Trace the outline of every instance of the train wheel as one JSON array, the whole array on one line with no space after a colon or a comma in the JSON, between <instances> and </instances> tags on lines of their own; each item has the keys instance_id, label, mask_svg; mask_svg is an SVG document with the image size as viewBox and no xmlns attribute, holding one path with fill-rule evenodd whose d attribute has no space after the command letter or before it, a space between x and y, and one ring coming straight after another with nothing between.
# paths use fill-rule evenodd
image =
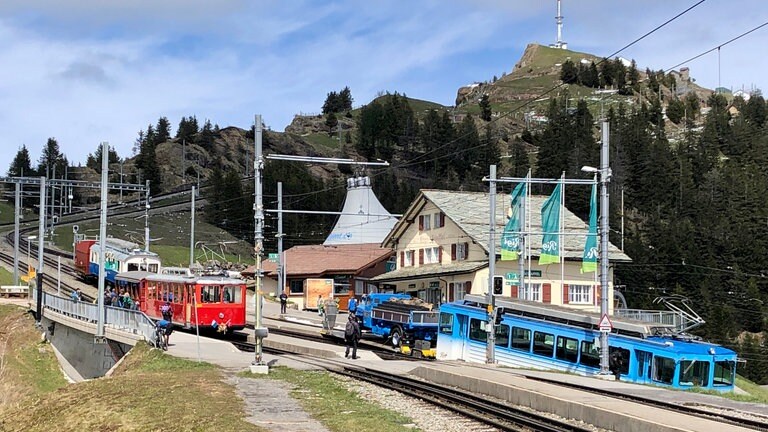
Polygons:
<instances>
[{"instance_id":1,"label":"train wheel","mask_svg":"<svg viewBox=\"0 0 768 432\"><path fill-rule=\"evenodd\" d=\"M392 331L391 338L393 347L398 348L402 344L403 334L403 330L399 327L395 327Z\"/></svg>"}]
</instances>

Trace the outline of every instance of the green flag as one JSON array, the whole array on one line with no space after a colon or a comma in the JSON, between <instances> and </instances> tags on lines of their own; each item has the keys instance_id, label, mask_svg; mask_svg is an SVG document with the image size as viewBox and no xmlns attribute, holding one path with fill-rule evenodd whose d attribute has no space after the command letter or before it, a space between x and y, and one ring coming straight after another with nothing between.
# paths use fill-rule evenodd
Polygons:
<instances>
[{"instance_id":1,"label":"green flag","mask_svg":"<svg viewBox=\"0 0 768 432\"><path fill-rule=\"evenodd\" d=\"M593 184L590 203L589 230L586 239L582 262L581 273L595 272L597 268L598 249L597 246L597 186Z\"/></svg>"},{"instance_id":2,"label":"green flag","mask_svg":"<svg viewBox=\"0 0 768 432\"><path fill-rule=\"evenodd\" d=\"M501 260L517 260L520 252L520 236L523 217L522 212L522 199L525 195L526 191L525 183L519 183L511 193L511 216L506 225L501 240Z\"/></svg>"},{"instance_id":3,"label":"green flag","mask_svg":"<svg viewBox=\"0 0 768 432\"><path fill-rule=\"evenodd\" d=\"M542 249L538 265L542 265L561 262L559 254L560 248L560 216L561 184L557 184L551 196L547 199L542 207L541 213L543 237L542 240Z\"/></svg>"}]
</instances>

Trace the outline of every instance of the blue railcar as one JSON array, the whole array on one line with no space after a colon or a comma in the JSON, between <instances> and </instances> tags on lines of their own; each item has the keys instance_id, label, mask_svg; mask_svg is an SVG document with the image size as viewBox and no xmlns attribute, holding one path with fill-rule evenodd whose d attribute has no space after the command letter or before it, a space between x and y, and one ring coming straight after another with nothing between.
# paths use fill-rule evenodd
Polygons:
<instances>
[{"instance_id":1,"label":"blue railcar","mask_svg":"<svg viewBox=\"0 0 768 432\"><path fill-rule=\"evenodd\" d=\"M417 341L422 341L431 346L436 339L438 317L439 312L430 310L426 307L407 303L412 300L411 295L403 294L393 294L375 293L367 296L366 301L361 301L356 310L356 315L363 329L369 330L371 334L391 340L392 346L399 347L403 344L413 344Z\"/></svg>"},{"instance_id":2,"label":"blue railcar","mask_svg":"<svg viewBox=\"0 0 768 432\"><path fill-rule=\"evenodd\" d=\"M697 341L690 337L675 335L667 325L615 319L609 341L611 371L623 381L687 390L695 388L724 392L733 391L737 356L734 351L714 344ZM600 370L598 316L566 308L549 307L536 303L500 297L495 304L500 307L501 319L495 331L496 342L495 357L499 364L512 367L562 371L584 375L595 375ZM437 349L437 360L460 360L482 363L486 361L487 315L484 297L468 296L462 301L441 305Z\"/></svg>"},{"instance_id":3,"label":"blue railcar","mask_svg":"<svg viewBox=\"0 0 768 432\"><path fill-rule=\"evenodd\" d=\"M139 249L138 245L134 243L114 238L107 238L105 245L105 281L112 285L115 285L115 277L118 273L130 271L146 271L152 273L159 273L161 266L161 260L157 254ZM98 241L92 243L88 248L87 272L84 277L98 280L99 268L99 261L100 245Z\"/></svg>"}]
</instances>

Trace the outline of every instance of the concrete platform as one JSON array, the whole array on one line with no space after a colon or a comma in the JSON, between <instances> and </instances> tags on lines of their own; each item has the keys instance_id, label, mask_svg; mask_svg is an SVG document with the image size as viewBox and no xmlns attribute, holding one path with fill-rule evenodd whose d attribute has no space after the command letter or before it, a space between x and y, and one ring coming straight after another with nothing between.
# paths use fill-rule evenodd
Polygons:
<instances>
[{"instance_id":1,"label":"concrete platform","mask_svg":"<svg viewBox=\"0 0 768 432\"><path fill-rule=\"evenodd\" d=\"M598 395L531 380L509 369L474 367L462 363L442 362L437 364L421 365L410 373L436 383L462 388L475 393L484 394L541 411L553 413L563 417L581 419L598 427L619 432L706 432L725 430L732 432L746 432L752 429L741 428L682 414L678 414L660 409L618 400ZM593 380L592 382L611 382Z\"/></svg>"}]
</instances>

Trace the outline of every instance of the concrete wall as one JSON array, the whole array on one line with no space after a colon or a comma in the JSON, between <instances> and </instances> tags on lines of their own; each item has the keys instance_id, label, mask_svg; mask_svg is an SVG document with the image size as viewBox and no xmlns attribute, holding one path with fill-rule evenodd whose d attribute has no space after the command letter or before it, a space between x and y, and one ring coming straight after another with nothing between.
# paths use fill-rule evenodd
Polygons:
<instances>
[{"instance_id":1,"label":"concrete wall","mask_svg":"<svg viewBox=\"0 0 768 432\"><path fill-rule=\"evenodd\" d=\"M46 337L66 361L82 378L87 379L102 377L123 355L131 349L130 345L113 341L103 344L94 343L94 335L55 322L43 317L42 322Z\"/></svg>"}]
</instances>

